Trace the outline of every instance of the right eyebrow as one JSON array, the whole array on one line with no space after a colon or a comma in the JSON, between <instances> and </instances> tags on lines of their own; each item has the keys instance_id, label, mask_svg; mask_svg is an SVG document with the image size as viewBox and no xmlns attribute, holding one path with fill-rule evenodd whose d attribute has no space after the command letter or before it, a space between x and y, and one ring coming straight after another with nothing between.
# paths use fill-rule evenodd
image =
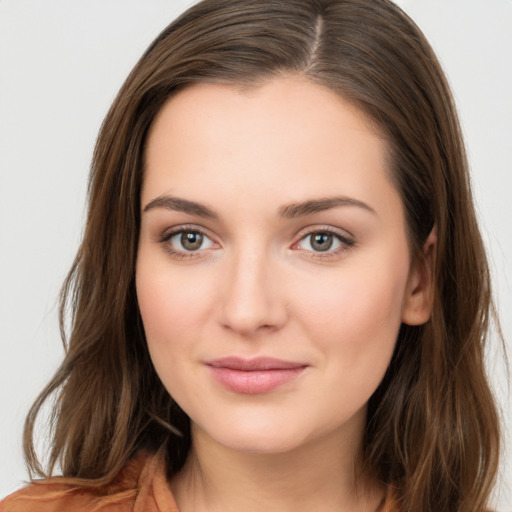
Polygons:
<instances>
[{"instance_id":1,"label":"right eyebrow","mask_svg":"<svg viewBox=\"0 0 512 512\"><path fill-rule=\"evenodd\" d=\"M163 195L151 200L143 209L143 213L153 209L160 208L181 212L207 218L217 219L218 215L212 210L206 206L200 203L170 196L168 195Z\"/></svg>"}]
</instances>

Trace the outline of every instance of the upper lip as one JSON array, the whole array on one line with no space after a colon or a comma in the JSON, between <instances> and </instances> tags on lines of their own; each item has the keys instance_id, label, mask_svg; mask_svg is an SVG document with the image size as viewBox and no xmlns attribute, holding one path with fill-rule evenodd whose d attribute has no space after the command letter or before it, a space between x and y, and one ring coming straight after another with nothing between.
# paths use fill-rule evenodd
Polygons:
<instances>
[{"instance_id":1,"label":"upper lip","mask_svg":"<svg viewBox=\"0 0 512 512\"><path fill-rule=\"evenodd\" d=\"M206 365L218 368L223 368L242 371L256 371L303 368L308 365L302 363L289 361L268 357L261 357L248 359L239 357L226 357L224 358L206 361Z\"/></svg>"}]
</instances>

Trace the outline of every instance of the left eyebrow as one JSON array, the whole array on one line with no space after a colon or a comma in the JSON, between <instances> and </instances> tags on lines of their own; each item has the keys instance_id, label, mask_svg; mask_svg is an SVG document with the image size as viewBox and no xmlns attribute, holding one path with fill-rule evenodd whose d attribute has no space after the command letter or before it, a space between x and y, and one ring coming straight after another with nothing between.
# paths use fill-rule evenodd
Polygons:
<instances>
[{"instance_id":1,"label":"left eyebrow","mask_svg":"<svg viewBox=\"0 0 512 512\"><path fill-rule=\"evenodd\" d=\"M377 216L377 212L372 207L365 203L354 198L343 196L337 196L304 201L306 202L296 202L285 205L279 208L279 213L281 217L288 218L293 218L310 215L330 209L340 207L357 207L365 210Z\"/></svg>"}]
</instances>

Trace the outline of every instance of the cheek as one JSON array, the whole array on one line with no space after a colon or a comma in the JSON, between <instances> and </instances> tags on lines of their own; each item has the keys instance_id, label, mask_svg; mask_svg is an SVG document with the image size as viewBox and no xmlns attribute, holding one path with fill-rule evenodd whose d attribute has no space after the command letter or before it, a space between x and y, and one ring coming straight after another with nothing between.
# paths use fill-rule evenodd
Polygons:
<instances>
[{"instance_id":1,"label":"cheek","mask_svg":"<svg viewBox=\"0 0 512 512\"><path fill-rule=\"evenodd\" d=\"M350 374L359 370L363 373L377 371L383 374L392 355L401 323L402 304L407 276L403 269L408 267L405 261L405 267L381 266L344 269L336 276L330 276L326 282L318 281L310 289L310 293L302 299L299 316L311 339L315 339L327 360L326 364Z\"/></svg>"},{"instance_id":2,"label":"cheek","mask_svg":"<svg viewBox=\"0 0 512 512\"><path fill-rule=\"evenodd\" d=\"M343 285L332 287L330 293L313 293L308 300L310 306L308 315L303 314L303 329L308 332L308 337L314 340L319 353L318 366L322 371L324 378L324 386L318 386L312 400L329 420L333 426L346 421L366 404L381 382L389 365L394 350L401 321L401 289L393 279L379 274L366 273L359 275L355 274L343 280ZM330 396L329 401L322 395L327 391Z\"/></svg>"},{"instance_id":3,"label":"cheek","mask_svg":"<svg viewBox=\"0 0 512 512\"><path fill-rule=\"evenodd\" d=\"M148 339L158 340L185 329L190 329L199 315L205 301L204 289L199 289L189 282L185 287L179 280L157 274L140 272L137 277L137 294L140 309Z\"/></svg>"},{"instance_id":4,"label":"cheek","mask_svg":"<svg viewBox=\"0 0 512 512\"><path fill-rule=\"evenodd\" d=\"M188 274L179 267L173 269L164 258L157 258L140 250L136 273L136 285L138 301L150 354L156 369L167 387L168 380L180 370L180 360L193 352L195 345L199 342L201 328L211 309L211 296L209 283L205 279L187 278Z\"/></svg>"}]
</instances>

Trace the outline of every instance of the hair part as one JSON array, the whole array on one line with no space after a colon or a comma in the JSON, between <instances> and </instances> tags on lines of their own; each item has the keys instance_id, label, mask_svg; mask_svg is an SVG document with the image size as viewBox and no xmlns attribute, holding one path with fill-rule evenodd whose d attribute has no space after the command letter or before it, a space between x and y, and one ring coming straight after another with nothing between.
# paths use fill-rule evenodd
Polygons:
<instances>
[{"instance_id":1,"label":"hair part","mask_svg":"<svg viewBox=\"0 0 512 512\"><path fill-rule=\"evenodd\" d=\"M434 272L435 294L431 321L421 327L402 326L389 370L369 403L364 445L365 470L375 479L398 488L402 510L410 512L480 512L485 509L498 467L499 441L498 416L484 370L484 354L491 304L489 269L474 210L464 146L451 92L438 61L419 28L389 0L205 0L185 12L155 39L124 83L103 123L93 157L89 187L89 210L83 241L61 293L61 324L66 347L66 359L30 410L25 426L25 452L29 469L47 478L60 463L63 475L84 486L111 481L128 459L141 449L156 450L165 444L171 473L181 469L190 447L189 420L161 384L149 357L136 298L134 279L140 219L140 193L144 170L144 149L151 124L165 102L181 88L204 82L253 87L286 74L296 74L332 90L355 104L383 132L389 147L390 175L402 198L413 256L420 257L423 244L435 225L438 236ZM51 451L47 471L39 463L32 441L35 419L43 404L55 395ZM72 318L69 338L63 331L68 310Z\"/></svg>"}]
</instances>

